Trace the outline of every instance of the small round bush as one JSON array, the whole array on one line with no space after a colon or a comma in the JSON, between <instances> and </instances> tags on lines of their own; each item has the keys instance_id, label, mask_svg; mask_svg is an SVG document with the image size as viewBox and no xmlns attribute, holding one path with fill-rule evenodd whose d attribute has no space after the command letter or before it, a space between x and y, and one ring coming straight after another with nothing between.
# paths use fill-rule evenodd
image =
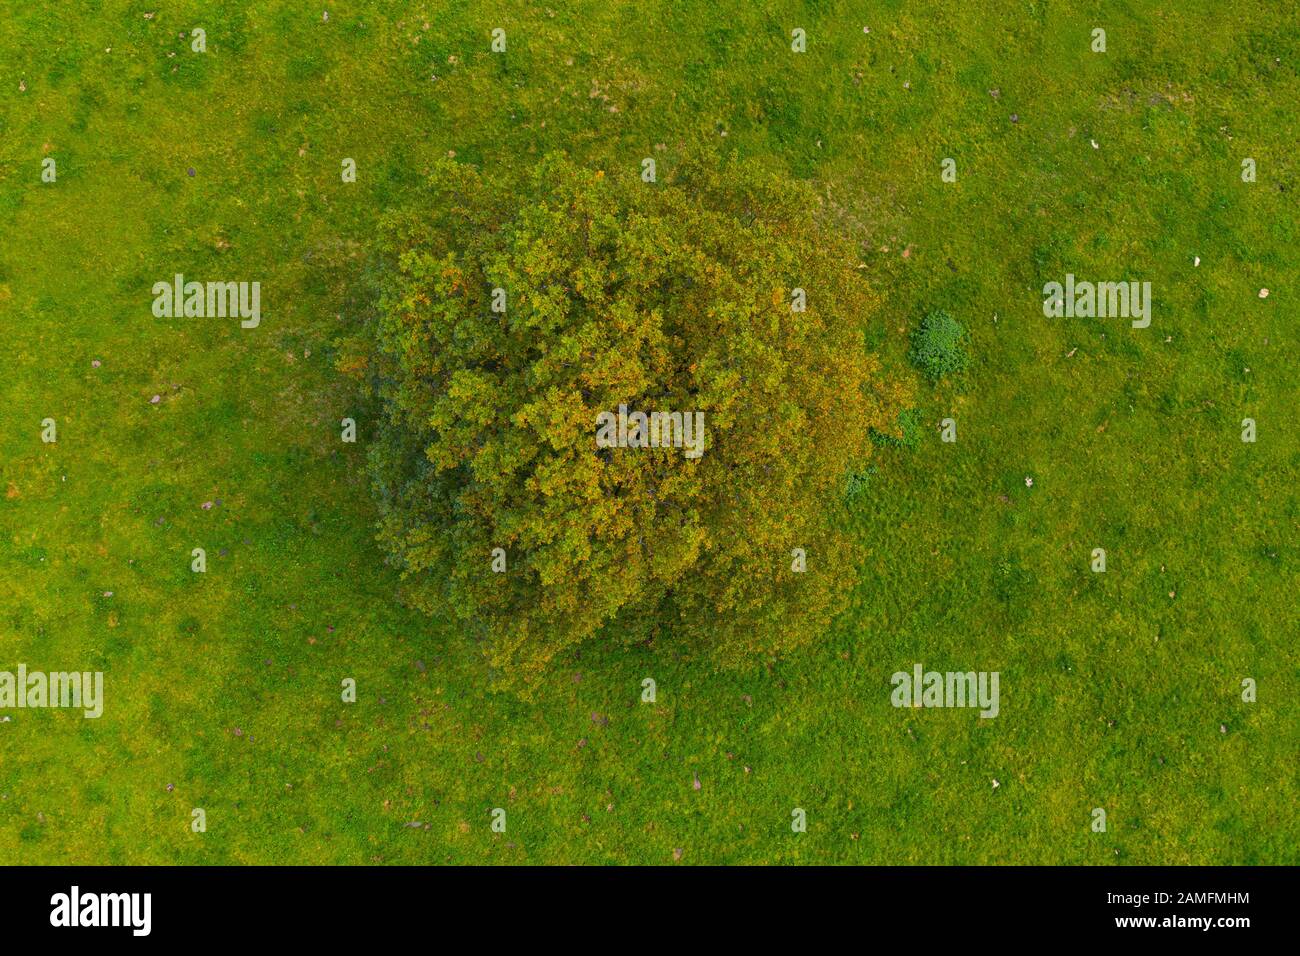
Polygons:
<instances>
[{"instance_id":1,"label":"small round bush","mask_svg":"<svg viewBox=\"0 0 1300 956\"><path fill-rule=\"evenodd\" d=\"M940 310L928 313L912 336L909 357L913 364L933 381L937 381L945 375L964 371L970 362L965 346L970 334L955 318L945 311Z\"/></svg>"}]
</instances>

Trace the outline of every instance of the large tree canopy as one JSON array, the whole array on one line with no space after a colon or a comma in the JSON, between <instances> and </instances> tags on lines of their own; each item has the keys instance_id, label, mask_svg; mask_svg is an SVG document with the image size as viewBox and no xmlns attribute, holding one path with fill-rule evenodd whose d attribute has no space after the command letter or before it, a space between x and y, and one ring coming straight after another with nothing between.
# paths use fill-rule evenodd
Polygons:
<instances>
[{"instance_id":1,"label":"large tree canopy","mask_svg":"<svg viewBox=\"0 0 1300 956\"><path fill-rule=\"evenodd\" d=\"M534 684L555 655L594 635L621 640L661 639L727 664L799 645L826 627L856 577L852 542L838 517L845 481L870 453L869 430L890 431L905 396L865 348L863 332L875 304L848 245L817 228L819 200L810 189L747 165L700 155L684 161L658 182L576 166L562 155L544 158L525 182L494 180L461 163L437 165L417 205L390 215L383 235L384 279L378 306L347 365L370 382L382 412L369 463L381 513L378 539L402 572L410 601L431 613L462 619L482 642L497 677L517 688ZM620 409L704 414L703 453L677 447L597 447L597 416ZM505 551L505 573L492 569L497 547ZM806 571L799 572L795 548L806 552Z\"/></svg>"}]
</instances>

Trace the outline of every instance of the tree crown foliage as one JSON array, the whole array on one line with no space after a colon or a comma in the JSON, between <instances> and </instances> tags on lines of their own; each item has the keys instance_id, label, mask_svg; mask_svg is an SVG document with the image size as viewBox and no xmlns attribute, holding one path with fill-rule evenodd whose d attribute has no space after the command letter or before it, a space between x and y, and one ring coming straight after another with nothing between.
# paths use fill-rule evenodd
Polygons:
<instances>
[{"instance_id":1,"label":"tree crown foliage","mask_svg":"<svg viewBox=\"0 0 1300 956\"><path fill-rule=\"evenodd\" d=\"M637 642L669 634L676 645L730 664L804 643L827 625L854 580L854 547L837 519L846 479L870 454L869 430L889 430L906 396L864 346L863 329L876 304L846 243L817 229L817 195L755 167L700 154L684 161L657 183L581 168L562 155L547 156L523 183L493 180L464 164L438 163L416 205L389 215L382 238L383 288L374 314L344 365L368 381L382 409L368 464L380 509L379 540L402 572L409 600L430 613L459 618L479 637L497 678L515 688L533 685L554 656L595 634ZM706 451L692 460L679 448L596 448L596 417L623 404L634 410L704 412ZM793 287L807 290L807 311L791 311ZM490 569L494 548L505 549L506 573ZM806 572L792 571L796 547L807 551ZM505 290L505 313L492 311L496 288Z\"/></svg>"}]
</instances>

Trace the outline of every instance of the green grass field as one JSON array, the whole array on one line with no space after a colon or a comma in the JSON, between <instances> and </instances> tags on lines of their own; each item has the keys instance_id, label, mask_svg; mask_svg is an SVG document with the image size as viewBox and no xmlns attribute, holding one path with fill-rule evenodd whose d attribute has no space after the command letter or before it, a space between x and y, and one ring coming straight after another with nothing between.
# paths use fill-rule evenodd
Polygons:
<instances>
[{"instance_id":1,"label":"green grass field","mask_svg":"<svg viewBox=\"0 0 1300 956\"><path fill-rule=\"evenodd\" d=\"M103 670L104 716L94 721L68 710L7 710L0 726L0 863L1298 863L1300 639L1300 280L1298 178L1300 15L1269 2L939 2L341 3L244 3L9 5L0 24L0 320L5 334L0 424L0 669ZM559 148L591 167L663 163L698 138L816 184L884 301L871 335L900 370L911 331L929 309L947 309L971 331L971 369L934 387L917 377L921 428L913 446L881 448L854 519L869 554L849 612L816 648L746 671L720 673L671 649L589 647L558 664L534 701L488 692L476 648L452 627L405 609L373 537L375 514L364 469L368 407L334 367L335 344L356 322L355 292L380 215L407 197L435 157L520 168ZM892 708L889 676L918 662L931 669L1000 671L1001 714ZM1152 323L1043 317L1042 285L1065 276L1152 282ZM263 320L154 318L150 286L179 272L188 278L261 281ZM360 422L360 442L340 443L340 419ZM958 442L939 441L943 417L957 420ZM207 549L208 573L190 572L194 547ZM658 682L657 703L640 703L645 676ZM507 832L489 829L494 807L508 810ZM794 807L807 810L807 833L790 831ZM1107 52L1090 51L1092 28L1106 29ZM807 30L807 53L791 52L792 29ZM206 810L207 833L191 832L191 809ZM490 52L493 28L506 29L507 52ZM1095 547L1107 550L1106 574L1088 567ZM356 159L357 182L341 182L342 159ZM1241 441L1244 417L1258 421L1258 441ZM357 703L339 700L346 677L357 680ZM57 443L41 442L44 418L57 421ZM1092 809L1106 809L1107 832L1092 832ZM1258 701L1242 701L1242 679L1257 681Z\"/></svg>"}]
</instances>

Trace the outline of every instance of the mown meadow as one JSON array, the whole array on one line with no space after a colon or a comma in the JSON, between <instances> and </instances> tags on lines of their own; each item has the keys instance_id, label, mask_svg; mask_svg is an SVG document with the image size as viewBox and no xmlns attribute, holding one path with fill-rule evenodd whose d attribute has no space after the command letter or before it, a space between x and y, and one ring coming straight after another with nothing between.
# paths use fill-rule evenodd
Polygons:
<instances>
[{"instance_id":1,"label":"mown meadow","mask_svg":"<svg viewBox=\"0 0 1300 956\"><path fill-rule=\"evenodd\" d=\"M1296 864L1300 536L1300 334L1296 140L1300 16L1265 2L877 2L407 3L12 4L0 21L0 320L0 669L103 670L105 714L8 709L0 726L0 860L6 863L865 863ZM831 227L859 244L862 272L882 301L870 343L904 370L910 334L930 310L945 309L969 331L970 368L934 383L916 376L917 410L901 442L882 442L853 511L867 554L850 610L812 650L720 673L669 647L589 647L559 663L534 700L488 691L476 647L453 627L402 607L399 578L378 549L364 459L369 407L336 368L337 342L353 328L378 218L408 197L434 158L522 168L557 148L595 169L673 155L699 139L817 185ZM891 707L891 673L925 668L1001 673L1000 715ZM1152 321L1044 317L1042 286L1065 275L1153 284ZM262 283L262 320L155 318L150 287L174 276ZM342 418L358 420L359 442L340 442ZM506 833L489 829L492 808L507 810ZM807 833L791 832L792 809L807 810ZM206 549L207 573L191 572L193 548ZM206 810L207 832L191 832L191 809ZM657 681L656 703L640 702L644 677ZM940 441L942 418L956 421L957 442ZM342 679L356 679L357 702L340 700ZM1092 549L1106 549L1107 572L1091 571ZM1107 832L1092 832L1093 808L1106 809ZM1091 51L1093 28L1106 30L1107 52ZM1242 442L1242 419L1257 421L1257 441Z\"/></svg>"}]
</instances>

